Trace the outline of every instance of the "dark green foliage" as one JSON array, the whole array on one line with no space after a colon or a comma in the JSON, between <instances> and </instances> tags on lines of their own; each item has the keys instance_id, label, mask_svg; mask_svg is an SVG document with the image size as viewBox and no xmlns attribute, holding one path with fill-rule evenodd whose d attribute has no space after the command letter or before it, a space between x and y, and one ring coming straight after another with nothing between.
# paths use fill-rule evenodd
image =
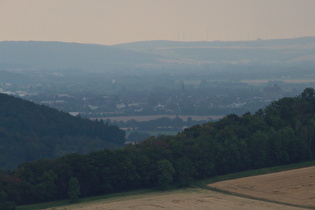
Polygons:
<instances>
[{"instance_id":1,"label":"dark green foliage","mask_svg":"<svg viewBox=\"0 0 315 210\"><path fill-rule=\"evenodd\" d=\"M195 174L195 168L191 160L185 157L178 159L175 163L176 165L174 166L175 170L175 179L178 184L179 187L184 187L189 186L189 184L193 181L193 177Z\"/></svg>"},{"instance_id":2,"label":"dark green foliage","mask_svg":"<svg viewBox=\"0 0 315 210\"><path fill-rule=\"evenodd\" d=\"M84 197L141 188L154 187L161 189L166 189L171 185L182 187L189 185L191 181L229 173L284 164L295 163L314 159L315 155L315 98L310 89L303 94L293 98L284 98L274 102L265 108L258 110L255 114L247 113L242 116L231 114L216 122L210 122L203 125L197 125L187 129L175 136L169 136L151 137L134 145L129 145L120 149L106 149L88 154L71 154L51 160L42 160L21 164L18 170L10 172L1 171L0 176L0 195L3 202L14 202L18 205L22 204L69 198L76 200L79 196ZM76 177L74 181L68 182Z\"/></svg>"},{"instance_id":3,"label":"dark green foliage","mask_svg":"<svg viewBox=\"0 0 315 210\"><path fill-rule=\"evenodd\" d=\"M165 159L164 159L157 162L157 171L158 175L157 182L157 186L159 186L159 188L163 190L168 188L167 187L173 182L175 171L171 162Z\"/></svg>"},{"instance_id":4,"label":"dark green foliage","mask_svg":"<svg viewBox=\"0 0 315 210\"><path fill-rule=\"evenodd\" d=\"M69 114L41 105L37 105L31 102L0 93L0 168L12 169L16 167L20 162L31 161L43 158L53 158L71 153L86 153L104 148L117 147L122 146L125 142L125 132L121 130L116 126L105 124L101 121L93 121L77 117L74 117Z\"/></svg>"},{"instance_id":5,"label":"dark green foliage","mask_svg":"<svg viewBox=\"0 0 315 210\"><path fill-rule=\"evenodd\" d=\"M301 97L302 98L306 100L314 100L315 92L315 90L312 88L307 88L302 92Z\"/></svg>"},{"instance_id":6,"label":"dark green foliage","mask_svg":"<svg viewBox=\"0 0 315 210\"><path fill-rule=\"evenodd\" d=\"M0 202L0 209L3 210L15 210L16 208L16 207L15 203L8 201L4 201L6 202Z\"/></svg>"},{"instance_id":7,"label":"dark green foliage","mask_svg":"<svg viewBox=\"0 0 315 210\"><path fill-rule=\"evenodd\" d=\"M71 177L69 181L68 190L69 201L72 203L74 203L78 201L80 193L80 185L78 179L74 177Z\"/></svg>"},{"instance_id":8,"label":"dark green foliage","mask_svg":"<svg viewBox=\"0 0 315 210\"><path fill-rule=\"evenodd\" d=\"M15 203L11 201L8 199L8 195L6 191L3 189L7 187L6 184L6 180L4 180L1 176L0 183L0 209L3 210L12 210L16 209L16 207Z\"/></svg>"}]
</instances>

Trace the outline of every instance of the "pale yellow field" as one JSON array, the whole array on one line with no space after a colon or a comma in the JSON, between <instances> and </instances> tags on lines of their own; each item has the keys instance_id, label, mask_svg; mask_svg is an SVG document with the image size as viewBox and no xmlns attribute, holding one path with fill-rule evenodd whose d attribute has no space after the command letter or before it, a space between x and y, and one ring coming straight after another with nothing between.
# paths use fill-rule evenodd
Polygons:
<instances>
[{"instance_id":1,"label":"pale yellow field","mask_svg":"<svg viewBox=\"0 0 315 210\"><path fill-rule=\"evenodd\" d=\"M272 210L289 209L287 210L302 209L294 207L246 198L224 194L208 190L200 189L187 189L183 190L179 190L170 192L155 194L157 193L138 196L129 196L121 198L102 200L86 203L69 205L61 207L51 208L48 210L121 210L155 210L159 209L176 210L193 210L191 209L200 210L241 210L248 209L263 210L267 209Z\"/></svg>"},{"instance_id":2,"label":"pale yellow field","mask_svg":"<svg viewBox=\"0 0 315 210\"><path fill-rule=\"evenodd\" d=\"M66 206L50 208L49 210L111 210L154 210L158 209L177 210L239 210L249 209L260 210L271 210L284 209L288 210L301 209L305 209L282 204L226 194L204 189L196 188L185 189L165 192L149 193L145 195L137 195L120 197L107 199L84 203L80 203ZM301 169L291 170L282 172L224 181L211 184L210 186L224 190L257 198L267 199L273 201L280 202L302 206L310 206L315 208L315 166Z\"/></svg>"},{"instance_id":3,"label":"pale yellow field","mask_svg":"<svg viewBox=\"0 0 315 210\"><path fill-rule=\"evenodd\" d=\"M256 176L224 181L211 184L209 186L234 193L246 195L257 198L261 198L269 200L293 204L302 206L306 206L315 207L315 166L305 168L263 175Z\"/></svg>"}]
</instances>

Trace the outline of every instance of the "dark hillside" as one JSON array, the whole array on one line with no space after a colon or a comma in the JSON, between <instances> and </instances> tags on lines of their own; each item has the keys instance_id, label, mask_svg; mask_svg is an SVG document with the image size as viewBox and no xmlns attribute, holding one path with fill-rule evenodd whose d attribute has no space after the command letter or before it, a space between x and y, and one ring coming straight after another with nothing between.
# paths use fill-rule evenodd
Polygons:
<instances>
[{"instance_id":1,"label":"dark hillside","mask_svg":"<svg viewBox=\"0 0 315 210\"><path fill-rule=\"evenodd\" d=\"M0 168L13 168L22 162L36 160L42 158L52 158L74 152L83 153L104 148L117 147L124 144L124 132L115 126L106 125L102 122L90 121L90 120L72 116L71 115L43 105L38 105L31 102L0 93Z\"/></svg>"},{"instance_id":2,"label":"dark hillside","mask_svg":"<svg viewBox=\"0 0 315 210\"><path fill-rule=\"evenodd\" d=\"M291 98L283 98L258 111L254 114L248 113L241 116L231 114L216 122L211 122L189 128L175 136L169 136L151 137L139 143L115 150L106 149L85 155L73 154L50 160L42 160L34 162L21 164L17 170L12 172L0 172L0 205L33 203L61 199L84 197L141 188L154 187L161 189L167 189L171 184L180 187L188 186L192 180L204 179L223 174L273 166L313 160L315 156L315 92L313 88L307 88L299 96ZM69 194L73 188L77 189L75 194Z\"/></svg>"}]
</instances>

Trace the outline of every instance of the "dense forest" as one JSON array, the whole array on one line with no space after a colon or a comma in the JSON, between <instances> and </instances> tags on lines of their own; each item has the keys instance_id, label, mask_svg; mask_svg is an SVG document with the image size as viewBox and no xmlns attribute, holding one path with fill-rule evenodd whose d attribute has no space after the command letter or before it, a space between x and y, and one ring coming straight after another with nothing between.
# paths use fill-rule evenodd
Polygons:
<instances>
[{"instance_id":1,"label":"dense forest","mask_svg":"<svg viewBox=\"0 0 315 210\"><path fill-rule=\"evenodd\" d=\"M93 121L79 117L74 117L67 113L56 110L43 105L38 105L28 101L4 94L0 94L0 168L5 169L15 169L17 165L23 162L41 159L42 158L53 158L65 155L71 153L86 153L106 148L120 147L124 145L125 141L125 132L121 130L116 126L106 124L102 121Z\"/></svg>"},{"instance_id":2,"label":"dense forest","mask_svg":"<svg viewBox=\"0 0 315 210\"><path fill-rule=\"evenodd\" d=\"M2 207L8 209L18 205L62 199L68 199L75 202L78 198L140 188L154 187L165 189L170 185L176 185L182 187L189 185L191 181L228 173L284 164L295 163L314 159L315 155L315 89L307 88L299 96L283 98L273 102L265 108L260 109L253 114L248 112L240 116L231 114L216 122L209 122L205 124L193 126L174 136L167 136L151 137L141 142L118 149L107 149L87 154L71 154L51 160L45 159L21 164L16 171L2 171L0 178L0 199Z\"/></svg>"}]
</instances>

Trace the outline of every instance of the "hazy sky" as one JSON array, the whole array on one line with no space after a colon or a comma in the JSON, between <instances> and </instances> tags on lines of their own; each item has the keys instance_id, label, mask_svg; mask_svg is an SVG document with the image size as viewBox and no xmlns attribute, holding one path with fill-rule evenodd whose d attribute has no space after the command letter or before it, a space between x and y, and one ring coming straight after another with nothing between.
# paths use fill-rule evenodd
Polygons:
<instances>
[{"instance_id":1,"label":"hazy sky","mask_svg":"<svg viewBox=\"0 0 315 210\"><path fill-rule=\"evenodd\" d=\"M315 36L315 0L0 0L0 41L11 40L63 41L85 43L113 44L147 40L172 40L187 41L220 40L225 41L230 40L251 40L259 38L265 39L286 38L291 38L303 36Z\"/></svg>"}]
</instances>

